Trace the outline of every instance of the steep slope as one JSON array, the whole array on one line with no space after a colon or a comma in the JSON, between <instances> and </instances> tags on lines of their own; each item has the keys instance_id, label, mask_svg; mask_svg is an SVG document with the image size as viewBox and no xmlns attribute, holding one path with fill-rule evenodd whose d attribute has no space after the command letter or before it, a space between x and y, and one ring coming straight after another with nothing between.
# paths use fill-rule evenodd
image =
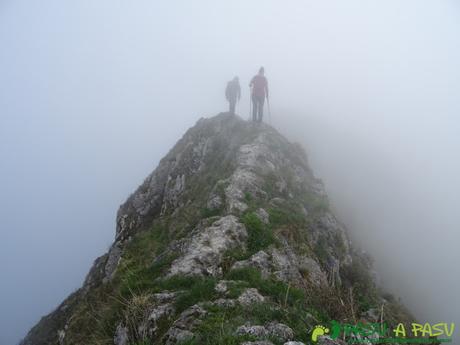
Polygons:
<instances>
[{"instance_id":1,"label":"steep slope","mask_svg":"<svg viewBox=\"0 0 460 345\"><path fill-rule=\"evenodd\" d=\"M311 328L317 324L327 324L332 320L351 323L362 321L397 323L412 320L410 314L389 295L383 294L376 285L369 257L353 249L345 229L331 213L322 183L314 177L302 147L289 142L270 126L248 123L231 114L221 114L212 118L199 120L161 161L157 168L118 210L115 240L108 253L96 260L81 288L70 296L53 312L38 323L23 340L22 345L61 344L243 344L283 344L293 339L309 345ZM333 342L324 337L323 342Z\"/></svg>"}]
</instances>

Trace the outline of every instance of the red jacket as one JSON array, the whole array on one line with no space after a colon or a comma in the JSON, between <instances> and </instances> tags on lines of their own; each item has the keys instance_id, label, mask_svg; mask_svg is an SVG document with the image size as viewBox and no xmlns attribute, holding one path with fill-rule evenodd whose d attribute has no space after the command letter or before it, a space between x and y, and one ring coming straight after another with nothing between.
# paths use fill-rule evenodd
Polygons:
<instances>
[{"instance_id":1,"label":"red jacket","mask_svg":"<svg viewBox=\"0 0 460 345\"><path fill-rule=\"evenodd\" d=\"M258 74L252 78L251 83L250 81L250 86L252 86L252 95L265 98L266 95L268 98L268 83L266 77Z\"/></svg>"}]
</instances>

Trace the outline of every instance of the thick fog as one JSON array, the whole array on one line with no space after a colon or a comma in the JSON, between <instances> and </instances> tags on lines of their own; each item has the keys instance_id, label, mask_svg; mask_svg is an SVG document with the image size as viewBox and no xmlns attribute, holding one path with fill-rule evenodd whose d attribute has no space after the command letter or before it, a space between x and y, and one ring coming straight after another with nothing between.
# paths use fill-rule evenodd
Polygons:
<instances>
[{"instance_id":1,"label":"thick fog","mask_svg":"<svg viewBox=\"0 0 460 345\"><path fill-rule=\"evenodd\" d=\"M304 144L316 175L323 179L337 214L350 229L354 241L373 255L383 283L412 309L420 321L455 322L460 325L459 217L460 195L460 102L460 7L455 0L319 1L125 1L115 0L43 1L0 0L0 275L0 344L14 344L27 330L81 284L94 259L105 252L113 240L117 208L189 127L201 117L210 117L228 108L223 93L227 81L238 74L244 93L236 111L246 119L249 111L248 82L261 65L265 66L271 94L271 122L287 136Z\"/></svg>"}]
</instances>

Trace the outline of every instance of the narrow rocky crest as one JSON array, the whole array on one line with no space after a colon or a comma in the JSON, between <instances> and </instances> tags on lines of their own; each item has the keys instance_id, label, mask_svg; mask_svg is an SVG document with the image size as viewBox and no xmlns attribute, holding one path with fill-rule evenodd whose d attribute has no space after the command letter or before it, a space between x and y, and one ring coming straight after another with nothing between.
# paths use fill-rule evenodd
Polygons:
<instances>
[{"instance_id":1,"label":"narrow rocky crest","mask_svg":"<svg viewBox=\"0 0 460 345\"><path fill-rule=\"evenodd\" d=\"M337 320L345 322L372 321L400 322L413 318L393 297L385 293L377 286L369 257L353 248L345 228L333 215L322 183L312 174L305 152L299 145L291 143L270 126L245 122L237 116L225 113L212 118L199 120L161 161L158 166L118 210L115 240L109 251L95 261L82 287L36 325L23 341L22 345L61 344L247 344L310 344L309 332L315 324ZM342 343L320 336L320 343L330 344Z\"/></svg>"}]
</instances>

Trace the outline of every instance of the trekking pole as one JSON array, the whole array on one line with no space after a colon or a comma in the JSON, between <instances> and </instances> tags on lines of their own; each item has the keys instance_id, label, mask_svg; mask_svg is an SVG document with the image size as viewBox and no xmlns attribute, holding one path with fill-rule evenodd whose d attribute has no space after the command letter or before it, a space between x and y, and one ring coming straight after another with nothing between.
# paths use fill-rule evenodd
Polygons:
<instances>
[{"instance_id":1,"label":"trekking pole","mask_svg":"<svg viewBox=\"0 0 460 345\"><path fill-rule=\"evenodd\" d=\"M249 111L248 121L251 121L251 117L252 103L252 99L251 94L249 98L250 102Z\"/></svg>"},{"instance_id":2,"label":"trekking pole","mask_svg":"<svg viewBox=\"0 0 460 345\"><path fill-rule=\"evenodd\" d=\"M271 115L270 106L269 99L267 96L267 104L268 118L268 122L270 126L271 124Z\"/></svg>"}]
</instances>

